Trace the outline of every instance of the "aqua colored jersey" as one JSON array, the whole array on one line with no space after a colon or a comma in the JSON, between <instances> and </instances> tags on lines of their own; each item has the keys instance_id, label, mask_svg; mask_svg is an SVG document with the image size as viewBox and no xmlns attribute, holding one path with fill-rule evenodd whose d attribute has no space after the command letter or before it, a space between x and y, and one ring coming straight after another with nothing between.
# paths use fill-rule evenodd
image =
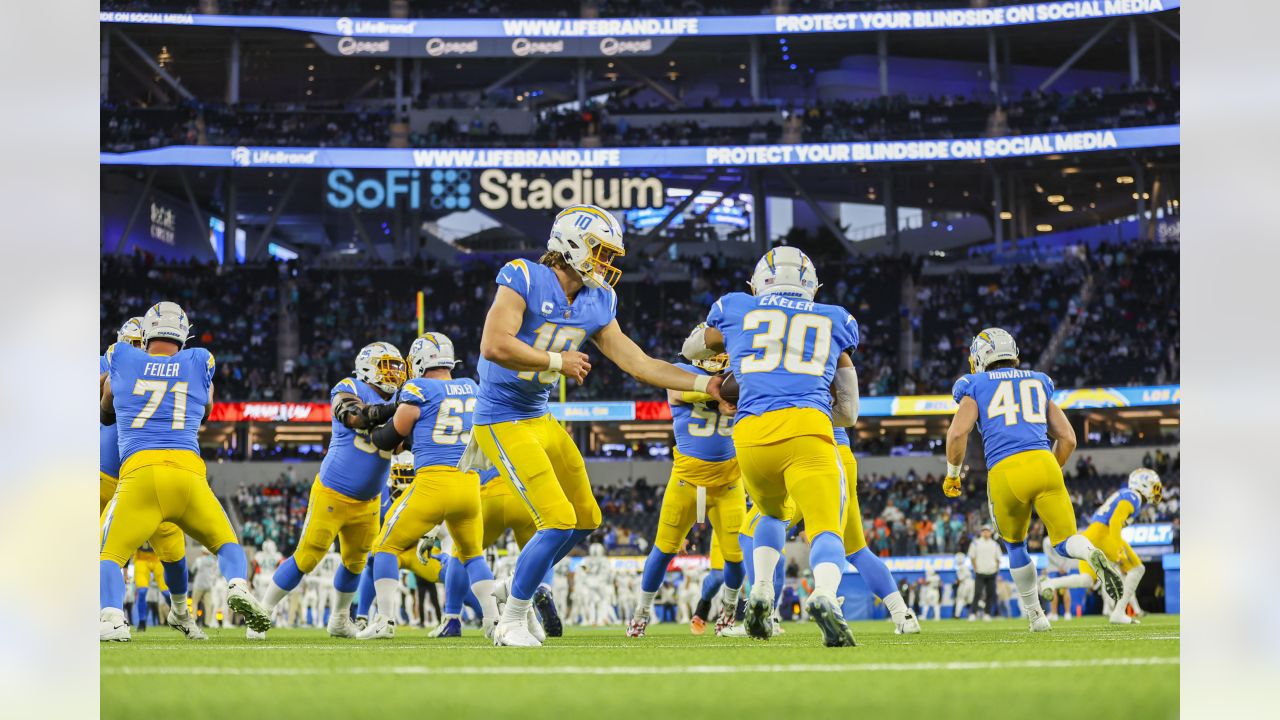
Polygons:
<instances>
[{"instance_id":1,"label":"aqua colored jersey","mask_svg":"<svg viewBox=\"0 0 1280 720\"><path fill-rule=\"evenodd\" d=\"M1132 509L1127 523L1132 522L1132 518L1137 515L1142 506L1141 496L1135 491L1127 487L1124 487L1111 494L1090 519L1090 523L1099 523L1105 525L1109 525L1118 507L1122 501L1128 502Z\"/></svg>"},{"instance_id":2,"label":"aqua colored jersey","mask_svg":"<svg viewBox=\"0 0 1280 720\"><path fill-rule=\"evenodd\" d=\"M716 302L707 318L707 324L723 333L733 373L740 386L738 415L758 415L784 408L814 408L830 414L832 384L839 354L856 349L859 341L858 323L845 309L836 306L812 302L793 294L773 293L757 297L741 292L726 294Z\"/></svg>"},{"instance_id":3,"label":"aqua colored jersey","mask_svg":"<svg viewBox=\"0 0 1280 720\"><path fill-rule=\"evenodd\" d=\"M833 429L834 438L837 444L851 447L851 442L849 433L847 428L836 426Z\"/></svg>"},{"instance_id":4,"label":"aqua colored jersey","mask_svg":"<svg viewBox=\"0 0 1280 720\"><path fill-rule=\"evenodd\" d=\"M106 425L100 425L100 472L114 478L118 478L121 461L118 439L118 424ZM100 356L100 375L109 371L109 363L105 354Z\"/></svg>"},{"instance_id":5,"label":"aqua colored jersey","mask_svg":"<svg viewBox=\"0 0 1280 720\"><path fill-rule=\"evenodd\" d=\"M1054 392L1054 383L1045 373L1014 369L1001 369L979 373L969 374L960 378L953 387L953 398L958 404L966 395L976 400L978 411L978 427L983 439L987 467L993 467L1002 460L1014 454L1032 450L1052 448L1047 433L1048 404Z\"/></svg>"},{"instance_id":6,"label":"aqua colored jersey","mask_svg":"<svg viewBox=\"0 0 1280 720\"><path fill-rule=\"evenodd\" d=\"M440 465L456 467L461 458L470 439L473 422L473 415L477 401L478 386L471 378L439 379L414 378L401 387L400 401L419 407L420 415L412 431L412 441L415 469Z\"/></svg>"},{"instance_id":7,"label":"aqua colored jersey","mask_svg":"<svg viewBox=\"0 0 1280 720\"><path fill-rule=\"evenodd\" d=\"M496 282L517 292L525 301L526 307L517 338L535 348L555 352L578 349L591 337L614 320L618 300L612 288L583 287L570 305L553 270L540 264L518 259L506 264L499 272ZM551 388L560 380L557 372L513 371L482 358L478 363L480 391L475 409L475 424L488 424L540 417L548 413L548 399Z\"/></svg>"},{"instance_id":8,"label":"aqua colored jersey","mask_svg":"<svg viewBox=\"0 0 1280 720\"><path fill-rule=\"evenodd\" d=\"M107 349L106 358L117 423L119 458L121 464L137 451L157 449L185 449L199 454L198 433L210 397L215 361L210 352L202 347L182 350L171 356L153 355L126 343L117 342Z\"/></svg>"},{"instance_id":9,"label":"aqua colored jersey","mask_svg":"<svg viewBox=\"0 0 1280 720\"><path fill-rule=\"evenodd\" d=\"M732 417L720 415L717 405L714 401L710 403L672 404L673 427L677 449L681 454L709 462L720 462L735 457L735 451L732 439ZM706 371L690 364L678 363L676 367L696 375L708 375Z\"/></svg>"},{"instance_id":10,"label":"aqua colored jersey","mask_svg":"<svg viewBox=\"0 0 1280 720\"><path fill-rule=\"evenodd\" d=\"M332 421L332 436L319 472L320 481L324 486L336 491L349 498L365 501L373 498L379 494L389 475L391 452L379 450L371 441L367 430L352 430L335 417ZM379 404L387 402L372 386L354 377L349 377L335 384L330 393L330 402L339 392L355 395L364 404Z\"/></svg>"},{"instance_id":11,"label":"aqua colored jersey","mask_svg":"<svg viewBox=\"0 0 1280 720\"><path fill-rule=\"evenodd\" d=\"M492 480L499 477L500 474L496 467L484 470L479 473L480 483L483 486Z\"/></svg>"}]
</instances>

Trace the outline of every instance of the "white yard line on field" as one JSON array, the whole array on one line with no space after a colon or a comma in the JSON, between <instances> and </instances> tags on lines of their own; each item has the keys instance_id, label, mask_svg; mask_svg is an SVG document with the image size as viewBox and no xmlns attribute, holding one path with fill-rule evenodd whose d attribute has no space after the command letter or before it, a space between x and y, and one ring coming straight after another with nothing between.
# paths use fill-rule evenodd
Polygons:
<instances>
[{"instance_id":1,"label":"white yard line on field","mask_svg":"<svg viewBox=\"0 0 1280 720\"><path fill-rule=\"evenodd\" d=\"M1180 661L1178 657L1152 657L1112 658L1085 660L1034 660L955 662L804 664L652 666L491 666L432 667L422 666L388 666L317 668L280 668L129 666L102 668L103 675L278 676L361 675L677 675L700 674L799 673L1007 670L1030 669L1062 669L1111 666L1144 666L1177 665Z\"/></svg>"}]
</instances>

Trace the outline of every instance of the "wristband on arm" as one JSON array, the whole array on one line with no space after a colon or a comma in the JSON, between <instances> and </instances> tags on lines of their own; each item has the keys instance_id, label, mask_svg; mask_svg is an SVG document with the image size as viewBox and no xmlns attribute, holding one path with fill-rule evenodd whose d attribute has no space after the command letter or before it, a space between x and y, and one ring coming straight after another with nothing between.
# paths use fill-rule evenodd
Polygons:
<instances>
[{"instance_id":1,"label":"wristband on arm","mask_svg":"<svg viewBox=\"0 0 1280 720\"><path fill-rule=\"evenodd\" d=\"M947 466L947 477L960 477L962 473L963 467L962 465L951 464L948 461Z\"/></svg>"},{"instance_id":2,"label":"wristband on arm","mask_svg":"<svg viewBox=\"0 0 1280 720\"><path fill-rule=\"evenodd\" d=\"M562 354L558 352L552 352L548 351L548 366L545 370L559 372L563 366L563 361Z\"/></svg>"}]
</instances>

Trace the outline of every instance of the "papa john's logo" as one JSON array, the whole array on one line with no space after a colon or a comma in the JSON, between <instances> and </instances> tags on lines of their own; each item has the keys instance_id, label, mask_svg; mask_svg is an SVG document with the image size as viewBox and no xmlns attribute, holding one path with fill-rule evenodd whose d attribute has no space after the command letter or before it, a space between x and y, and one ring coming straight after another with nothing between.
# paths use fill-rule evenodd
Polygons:
<instances>
[{"instance_id":1,"label":"papa john's logo","mask_svg":"<svg viewBox=\"0 0 1280 720\"><path fill-rule=\"evenodd\" d=\"M241 167L248 167L251 163L251 154L249 148L245 146L236 146L231 153L231 158L234 165Z\"/></svg>"}]
</instances>

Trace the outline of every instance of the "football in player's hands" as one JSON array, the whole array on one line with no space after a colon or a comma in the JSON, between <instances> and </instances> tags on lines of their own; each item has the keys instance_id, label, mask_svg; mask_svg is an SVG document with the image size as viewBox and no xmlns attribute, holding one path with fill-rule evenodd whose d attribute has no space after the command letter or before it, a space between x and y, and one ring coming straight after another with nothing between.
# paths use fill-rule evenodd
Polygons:
<instances>
[{"instance_id":1,"label":"football in player's hands","mask_svg":"<svg viewBox=\"0 0 1280 720\"><path fill-rule=\"evenodd\" d=\"M739 384L732 373L725 373L723 381L719 389L719 395L722 400L729 403L736 404L739 398L740 390Z\"/></svg>"}]
</instances>

